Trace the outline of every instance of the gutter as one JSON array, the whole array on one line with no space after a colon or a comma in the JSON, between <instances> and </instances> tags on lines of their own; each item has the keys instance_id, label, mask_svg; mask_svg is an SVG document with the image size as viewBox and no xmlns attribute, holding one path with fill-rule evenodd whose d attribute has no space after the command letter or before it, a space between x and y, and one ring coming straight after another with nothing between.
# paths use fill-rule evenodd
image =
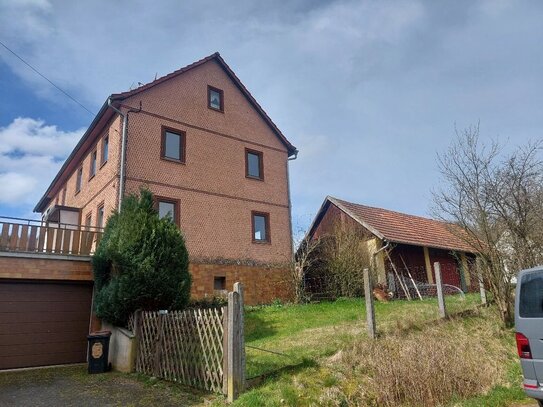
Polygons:
<instances>
[{"instance_id":1,"label":"gutter","mask_svg":"<svg viewBox=\"0 0 543 407\"><path fill-rule=\"evenodd\" d=\"M102 116L107 110L108 105L105 101L97 114L94 118L86 131L72 151L68 157L47 189L34 208L32 212L42 212L46 207L49 204L50 200L48 202L48 195L51 191L56 183L60 178L65 171L71 161L92 132L100 120Z\"/></svg>"},{"instance_id":2,"label":"gutter","mask_svg":"<svg viewBox=\"0 0 543 407\"><path fill-rule=\"evenodd\" d=\"M140 100L140 106L138 109L134 109L130 108L124 113L116 107L112 105L112 99L110 96L107 101L107 105L116 112L123 118L121 141L120 173L119 176L118 203L118 209L120 212L124 193L126 166L126 150L127 136L128 116L130 112L139 113L142 109Z\"/></svg>"},{"instance_id":3,"label":"gutter","mask_svg":"<svg viewBox=\"0 0 543 407\"><path fill-rule=\"evenodd\" d=\"M293 157L287 157L287 164L286 168L287 176L287 194L288 198L289 216L289 225L291 240L291 257L292 257L291 261L294 263L295 256L293 239L294 239L293 233L292 214L291 196L290 179L289 168L288 161L292 161L296 159L298 155L299 151L296 149Z\"/></svg>"}]
</instances>

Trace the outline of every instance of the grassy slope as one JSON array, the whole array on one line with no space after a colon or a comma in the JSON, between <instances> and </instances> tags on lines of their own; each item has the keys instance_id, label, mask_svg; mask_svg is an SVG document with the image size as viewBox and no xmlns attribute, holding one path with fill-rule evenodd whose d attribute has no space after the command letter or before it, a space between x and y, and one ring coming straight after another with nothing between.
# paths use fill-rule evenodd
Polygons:
<instances>
[{"instance_id":1,"label":"grassy slope","mask_svg":"<svg viewBox=\"0 0 543 407\"><path fill-rule=\"evenodd\" d=\"M262 382L244 394L236 404L251 406L308 405L321 404L323 394L336 391L338 379L327 363L323 363L327 358L356 340L365 337L365 308L362 300L344 300L295 306L272 306L248 309L246 313L246 344L282 353L288 356L271 354L250 348L247 349L247 377L264 377ZM389 335L407 330L414 331L421 330L438 317L436 300L424 301L398 301L376 304L376 314L378 330L381 335ZM524 399L522 392L518 387L519 381L518 362L512 357L507 369L507 377L503 379L504 386L496 387L486 396L466 401L457 400L453 405L459 406L508 405L508 401ZM472 308L478 303L478 296L468 295L464 301L459 297L447 297L447 308L452 313ZM504 335L509 341L508 345L513 351L512 335Z\"/></svg>"}]
</instances>

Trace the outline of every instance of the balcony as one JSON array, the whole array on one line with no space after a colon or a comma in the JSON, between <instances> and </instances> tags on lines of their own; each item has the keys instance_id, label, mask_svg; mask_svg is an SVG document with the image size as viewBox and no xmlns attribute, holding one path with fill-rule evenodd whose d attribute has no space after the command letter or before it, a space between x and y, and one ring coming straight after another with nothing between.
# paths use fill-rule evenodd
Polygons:
<instances>
[{"instance_id":1,"label":"balcony","mask_svg":"<svg viewBox=\"0 0 543 407\"><path fill-rule=\"evenodd\" d=\"M0 216L0 251L5 252L33 253L80 256L88 256L92 255L103 234L103 229L95 227L70 224L48 221L42 221Z\"/></svg>"}]
</instances>

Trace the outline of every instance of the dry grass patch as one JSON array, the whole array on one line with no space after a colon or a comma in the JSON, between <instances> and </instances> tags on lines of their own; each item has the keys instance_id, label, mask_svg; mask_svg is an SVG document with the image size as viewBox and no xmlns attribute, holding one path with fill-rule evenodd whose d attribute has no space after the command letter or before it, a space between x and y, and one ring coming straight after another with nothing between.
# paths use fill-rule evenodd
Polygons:
<instances>
[{"instance_id":1,"label":"dry grass patch","mask_svg":"<svg viewBox=\"0 0 543 407\"><path fill-rule=\"evenodd\" d=\"M433 406L442 405L454 398L465 398L487 392L503 378L505 366L510 352L501 338L504 334L495 316L489 310L483 310L481 317L454 320L435 324L420 331L407 334L396 334L373 341L359 340L340 354L328 361L329 368L336 370L339 385L331 388L321 397L321 403L329 405L408 406Z\"/></svg>"}]
</instances>

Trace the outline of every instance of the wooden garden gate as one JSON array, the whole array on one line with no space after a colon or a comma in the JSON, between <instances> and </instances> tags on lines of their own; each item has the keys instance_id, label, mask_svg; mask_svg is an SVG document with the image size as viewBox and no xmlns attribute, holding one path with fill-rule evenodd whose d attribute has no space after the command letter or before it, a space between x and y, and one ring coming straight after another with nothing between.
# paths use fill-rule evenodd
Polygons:
<instances>
[{"instance_id":1,"label":"wooden garden gate","mask_svg":"<svg viewBox=\"0 0 543 407\"><path fill-rule=\"evenodd\" d=\"M228 293L228 306L219 308L193 309L182 311L147 311L135 313L132 328L138 339L138 349L136 363L137 372L173 381L208 391L227 394L231 402L241 393L245 384L245 357L243 333L243 291L240 283L236 283L233 292Z\"/></svg>"}]
</instances>

